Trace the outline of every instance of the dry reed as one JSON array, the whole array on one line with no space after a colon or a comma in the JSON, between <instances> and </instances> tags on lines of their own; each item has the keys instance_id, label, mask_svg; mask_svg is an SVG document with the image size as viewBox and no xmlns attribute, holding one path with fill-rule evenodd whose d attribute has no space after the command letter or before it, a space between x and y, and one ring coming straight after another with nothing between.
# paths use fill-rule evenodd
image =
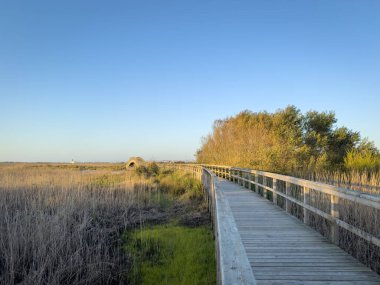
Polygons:
<instances>
[{"instance_id":1,"label":"dry reed","mask_svg":"<svg viewBox=\"0 0 380 285\"><path fill-rule=\"evenodd\" d=\"M12 164L10 165L0 165L0 284L120 284L124 282L126 258L120 249L120 234L128 227L140 219L142 209L149 206L148 192L152 190L149 185L125 176L125 173L116 173L106 169L99 172L83 171L62 167L47 167L43 165L26 165Z\"/></svg>"}]
</instances>

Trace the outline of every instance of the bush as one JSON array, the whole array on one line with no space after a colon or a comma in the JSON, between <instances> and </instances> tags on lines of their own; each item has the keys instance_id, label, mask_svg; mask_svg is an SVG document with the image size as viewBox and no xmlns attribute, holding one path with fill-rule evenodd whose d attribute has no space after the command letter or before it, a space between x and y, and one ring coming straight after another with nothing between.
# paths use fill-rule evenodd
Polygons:
<instances>
[{"instance_id":1,"label":"bush","mask_svg":"<svg viewBox=\"0 0 380 285\"><path fill-rule=\"evenodd\" d=\"M151 163L150 162L147 166L141 165L136 167L135 171L139 176L143 176L142 175L146 178L153 177L157 176L160 172L160 169L158 165L154 162Z\"/></svg>"}]
</instances>

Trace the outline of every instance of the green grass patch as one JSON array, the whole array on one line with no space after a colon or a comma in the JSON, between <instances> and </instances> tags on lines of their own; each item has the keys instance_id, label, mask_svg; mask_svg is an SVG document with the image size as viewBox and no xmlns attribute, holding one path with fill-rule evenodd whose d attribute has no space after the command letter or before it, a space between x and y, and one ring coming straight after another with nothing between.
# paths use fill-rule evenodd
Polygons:
<instances>
[{"instance_id":1,"label":"green grass patch","mask_svg":"<svg viewBox=\"0 0 380 285\"><path fill-rule=\"evenodd\" d=\"M128 275L128 280L130 284L138 285L143 284L187 285L216 284L216 271L214 241L211 228L208 226L203 226L195 228L190 228L173 224L166 224L164 225L158 225L139 230L132 231L125 235L125 243L124 248L132 261L132 265Z\"/></svg>"}]
</instances>

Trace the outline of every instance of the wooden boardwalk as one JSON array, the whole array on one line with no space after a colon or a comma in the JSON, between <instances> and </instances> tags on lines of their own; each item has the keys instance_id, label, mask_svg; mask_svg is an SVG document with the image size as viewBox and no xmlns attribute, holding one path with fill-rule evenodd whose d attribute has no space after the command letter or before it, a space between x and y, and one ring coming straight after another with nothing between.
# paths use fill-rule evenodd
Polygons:
<instances>
[{"instance_id":1,"label":"wooden boardwalk","mask_svg":"<svg viewBox=\"0 0 380 285\"><path fill-rule=\"evenodd\" d=\"M380 285L380 276L363 265L341 249L331 243L321 235L261 196L243 187L223 179L217 177L216 186L217 195L221 197L229 208L235 222L247 257L252 268L253 274L258 285L269 285L280 284L289 285L302 284L311 285L376 284Z\"/></svg>"}]
</instances>

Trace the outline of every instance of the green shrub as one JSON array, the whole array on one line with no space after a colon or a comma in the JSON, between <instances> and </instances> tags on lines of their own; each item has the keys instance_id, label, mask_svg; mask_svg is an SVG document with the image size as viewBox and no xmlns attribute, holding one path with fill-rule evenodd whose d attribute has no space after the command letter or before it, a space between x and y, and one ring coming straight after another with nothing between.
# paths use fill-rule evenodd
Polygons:
<instances>
[{"instance_id":1,"label":"green shrub","mask_svg":"<svg viewBox=\"0 0 380 285\"><path fill-rule=\"evenodd\" d=\"M151 162L153 163L149 163L147 166L141 165L136 167L135 171L139 176L143 176L146 178L152 177L159 175L160 171L160 169L158 165L154 162Z\"/></svg>"}]
</instances>

